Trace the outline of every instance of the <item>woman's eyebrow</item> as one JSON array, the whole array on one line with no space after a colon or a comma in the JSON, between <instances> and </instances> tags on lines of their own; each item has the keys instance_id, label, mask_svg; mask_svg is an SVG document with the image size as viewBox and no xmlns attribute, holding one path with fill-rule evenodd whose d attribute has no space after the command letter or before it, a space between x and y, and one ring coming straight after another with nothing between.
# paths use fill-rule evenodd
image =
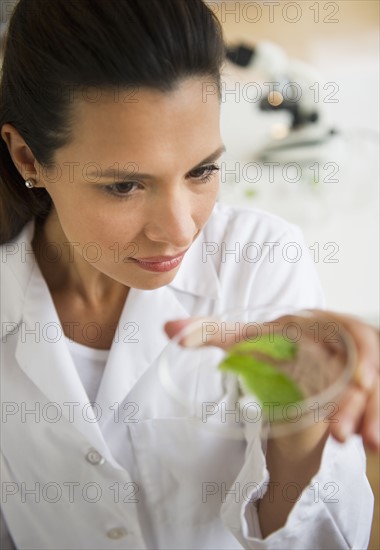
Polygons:
<instances>
[{"instance_id":1,"label":"woman's eyebrow","mask_svg":"<svg viewBox=\"0 0 380 550\"><path fill-rule=\"evenodd\" d=\"M101 172L101 175L97 172L90 172L86 175L91 176L98 176L99 179L106 178L115 178L117 174L117 178L134 177L138 177L142 179L155 179L154 175L143 173L136 171L130 167L125 169L119 168L109 168ZM221 145L221 146L195 166L189 170L189 172L217 159L222 153L226 151L225 144ZM137 165L134 163L128 163L134 167Z\"/></svg>"},{"instance_id":2,"label":"woman's eyebrow","mask_svg":"<svg viewBox=\"0 0 380 550\"><path fill-rule=\"evenodd\" d=\"M210 155L204 159L194 167L189 171L191 171L196 169L200 167L209 162L211 162L218 158L222 153L226 151L226 149L225 145L221 145L219 148Z\"/></svg>"}]
</instances>

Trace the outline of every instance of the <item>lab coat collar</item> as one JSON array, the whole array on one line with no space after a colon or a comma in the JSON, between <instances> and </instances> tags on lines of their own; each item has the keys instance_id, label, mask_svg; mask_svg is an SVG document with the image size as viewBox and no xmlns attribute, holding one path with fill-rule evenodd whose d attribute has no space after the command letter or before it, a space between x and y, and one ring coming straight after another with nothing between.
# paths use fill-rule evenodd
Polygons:
<instances>
[{"instance_id":1,"label":"lab coat collar","mask_svg":"<svg viewBox=\"0 0 380 550\"><path fill-rule=\"evenodd\" d=\"M208 299L218 299L221 295L221 289L219 280L215 265L209 258L205 259L205 248L207 245L207 236L203 230L190 248L186 254L183 260L179 270L173 282L168 286L173 289Z\"/></svg>"},{"instance_id":2,"label":"lab coat collar","mask_svg":"<svg viewBox=\"0 0 380 550\"><path fill-rule=\"evenodd\" d=\"M205 259L205 250L208 241L206 233L208 225L195 240L186 254L183 260L175 278L168 286L168 288L208 299L218 299L221 295L221 289L219 280L215 265L209 258ZM33 218L24 227L19 235L18 240L27 251L31 252L32 248L31 244L35 229L35 219ZM34 265L35 259L32 254L27 254L26 261L31 268ZM12 262L12 255L10 259Z\"/></svg>"},{"instance_id":3,"label":"lab coat collar","mask_svg":"<svg viewBox=\"0 0 380 550\"><path fill-rule=\"evenodd\" d=\"M36 261L34 259L30 276L25 295L21 325L18 332L15 357L22 370L35 385L41 391L48 403L52 403L62 415L67 420L85 436L91 446L95 447L108 460L117 465L108 449L96 419L96 415L91 406L65 341L61 325L47 286Z\"/></svg>"}]
</instances>

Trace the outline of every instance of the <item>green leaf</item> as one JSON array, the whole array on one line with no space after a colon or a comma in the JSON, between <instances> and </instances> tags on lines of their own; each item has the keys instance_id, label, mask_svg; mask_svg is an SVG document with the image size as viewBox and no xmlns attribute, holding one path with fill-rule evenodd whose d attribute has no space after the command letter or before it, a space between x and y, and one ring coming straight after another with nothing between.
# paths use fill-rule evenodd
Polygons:
<instances>
[{"instance_id":1,"label":"green leaf","mask_svg":"<svg viewBox=\"0 0 380 550\"><path fill-rule=\"evenodd\" d=\"M297 345L293 342L288 341L280 334L264 334L256 341L243 341L230 348L230 352L234 354L238 353L247 354L254 352L258 352L263 353L275 359L288 360L295 357L297 349Z\"/></svg>"},{"instance_id":2,"label":"green leaf","mask_svg":"<svg viewBox=\"0 0 380 550\"><path fill-rule=\"evenodd\" d=\"M256 342L249 342L245 341L230 348L229 353L219 365L220 369L234 372L240 379L247 392L254 394L262 406L266 403L275 403L282 407L291 403L296 403L304 399L304 395L296 383L286 374L279 369L281 362L277 367L269 362L272 359L287 361L295 356L298 347L293 343L289 342L279 335L272 336L270 342L268 334L268 339L264 338ZM252 352L264 353L269 357L269 361L262 358L253 357Z\"/></svg>"}]
</instances>

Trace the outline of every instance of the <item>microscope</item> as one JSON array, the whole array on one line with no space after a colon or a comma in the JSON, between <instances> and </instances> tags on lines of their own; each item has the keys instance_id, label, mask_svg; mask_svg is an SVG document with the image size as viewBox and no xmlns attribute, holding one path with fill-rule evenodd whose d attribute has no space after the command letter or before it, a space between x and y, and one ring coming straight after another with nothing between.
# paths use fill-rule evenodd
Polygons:
<instances>
[{"instance_id":1,"label":"microscope","mask_svg":"<svg viewBox=\"0 0 380 550\"><path fill-rule=\"evenodd\" d=\"M340 87L335 83L328 83L323 85L321 76L316 69L303 62L289 59L283 50L278 46L271 42L262 41L253 46L242 44L226 48L226 58L233 64L242 68L253 69L266 76L270 82L266 82L267 89L260 99L258 106L261 111L270 113L284 111L290 115L286 118L289 122L274 126L270 141L259 151L255 152L255 158L262 162L276 162L285 163L289 161L300 162L310 162L326 157L326 153L337 144L339 132L328 123L324 108L323 100L329 93L330 103L337 102L334 97Z\"/></svg>"}]
</instances>

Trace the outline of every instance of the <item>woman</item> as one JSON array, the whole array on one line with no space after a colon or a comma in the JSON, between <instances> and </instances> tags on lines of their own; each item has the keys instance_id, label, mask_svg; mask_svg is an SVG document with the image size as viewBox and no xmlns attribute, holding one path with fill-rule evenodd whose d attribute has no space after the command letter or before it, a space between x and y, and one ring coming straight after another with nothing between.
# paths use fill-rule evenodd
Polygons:
<instances>
[{"instance_id":1,"label":"woman","mask_svg":"<svg viewBox=\"0 0 380 550\"><path fill-rule=\"evenodd\" d=\"M218 189L218 160L224 149L219 130L220 73L224 52L221 30L213 14L201 0L51 0L20 0L11 19L3 66L0 119L2 286L2 510L4 527L16 548L364 548L369 539L373 499L366 477L362 438L368 446L378 450L378 336L373 329L351 318L328 314L352 333L360 354L355 378L342 399L337 424L318 423L290 437L270 439L264 450L257 427L247 424L245 440L231 440L193 423L161 386L156 360L168 342L163 326L172 337L188 318L214 315L235 307L258 308L264 304L324 309L323 295L299 230L284 220L258 210L238 209L216 204ZM227 254L238 243L270 243L259 262L251 263ZM296 242L304 254L297 264L273 257L276 247ZM211 378L203 388L209 401L221 401L225 391L220 380ZM330 483L337 484L338 499L314 492ZM283 497L290 483L299 488L299 499Z\"/></svg>"}]
</instances>

